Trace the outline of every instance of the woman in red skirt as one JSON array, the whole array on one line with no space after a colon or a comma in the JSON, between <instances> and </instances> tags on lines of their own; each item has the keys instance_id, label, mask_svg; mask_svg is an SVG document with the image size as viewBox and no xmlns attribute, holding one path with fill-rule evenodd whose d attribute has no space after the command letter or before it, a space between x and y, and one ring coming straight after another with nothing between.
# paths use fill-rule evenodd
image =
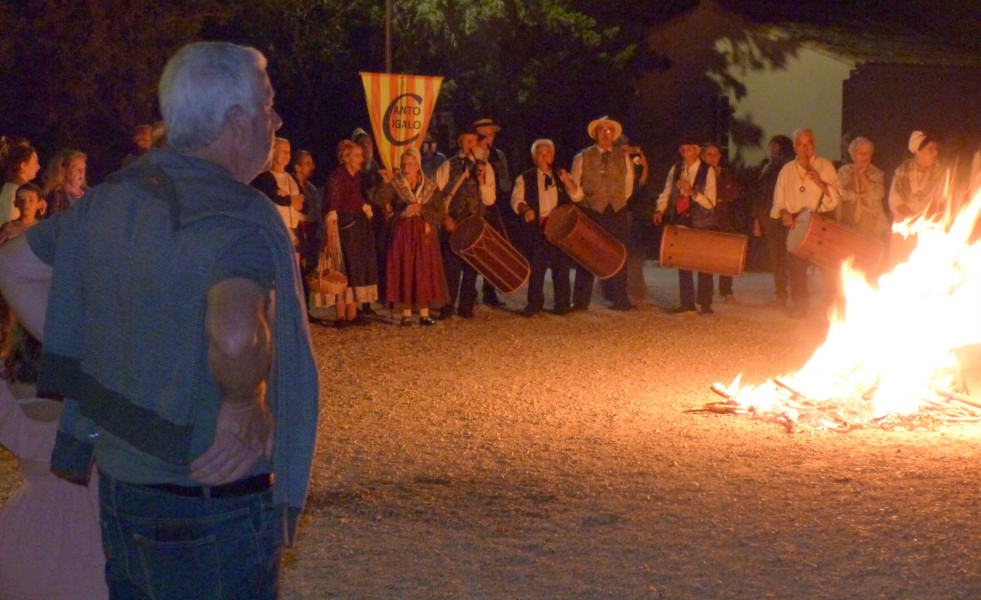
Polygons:
<instances>
[{"instance_id":1,"label":"woman in red skirt","mask_svg":"<svg viewBox=\"0 0 981 600\"><path fill-rule=\"evenodd\" d=\"M429 315L430 308L438 308L448 301L449 295L444 273L437 230L441 212L438 189L434 181L426 178L421 170L421 157L418 149L410 148L402 154L399 168L378 193L384 195L379 199L391 203L393 210L391 237L387 259L386 299L388 303L401 309L401 326L411 326L412 309L418 309L420 326L430 326L436 323Z\"/></svg>"}]
</instances>

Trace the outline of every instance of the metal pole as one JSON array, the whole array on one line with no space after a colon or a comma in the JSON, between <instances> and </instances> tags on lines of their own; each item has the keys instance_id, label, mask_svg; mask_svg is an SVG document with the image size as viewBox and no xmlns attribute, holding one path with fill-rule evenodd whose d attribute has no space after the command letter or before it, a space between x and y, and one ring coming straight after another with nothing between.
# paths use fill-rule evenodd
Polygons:
<instances>
[{"instance_id":1,"label":"metal pole","mask_svg":"<svg viewBox=\"0 0 981 600\"><path fill-rule=\"evenodd\" d=\"M386 73L392 73L392 0L385 0L385 67Z\"/></svg>"}]
</instances>

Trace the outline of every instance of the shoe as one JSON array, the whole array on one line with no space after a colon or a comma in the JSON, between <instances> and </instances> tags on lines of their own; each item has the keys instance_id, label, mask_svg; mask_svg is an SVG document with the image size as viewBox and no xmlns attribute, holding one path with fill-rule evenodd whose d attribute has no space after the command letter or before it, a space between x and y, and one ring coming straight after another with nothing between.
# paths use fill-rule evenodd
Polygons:
<instances>
[{"instance_id":1,"label":"shoe","mask_svg":"<svg viewBox=\"0 0 981 600\"><path fill-rule=\"evenodd\" d=\"M457 316L458 316L465 319L473 319L475 315L473 311L471 310L458 310L457 312Z\"/></svg>"},{"instance_id":2,"label":"shoe","mask_svg":"<svg viewBox=\"0 0 981 600\"><path fill-rule=\"evenodd\" d=\"M372 316L376 315L376 313L372 308L370 304L371 303L363 303L362 308L362 313L366 315L372 315Z\"/></svg>"},{"instance_id":3,"label":"shoe","mask_svg":"<svg viewBox=\"0 0 981 600\"><path fill-rule=\"evenodd\" d=\"M455 311L454 307L451 305L446 305L439 310L437 319L441 320L445 320L450 318L454 315Z\"/></svg>"},{"instance_id":4,"label":"shoe","mask_svg":"<svg viewBox=\"0 0 981 600\"><path fill-rule=\"evenodd\" d=\"M526 306L521 313L523 317L530 318L540 312L540 310L530 306Z\"/></svg>"},{"instance_id":5,"label":"shoe","mask_svg":"<svg viewBox=\"0 0 981 600\"><path fill-rule=\"evenodd\" d=\"M565 307L561 308L555 308L552 313L558 316L564 316L570 313L572 308L568 307Z\"/></svg>"},{"instance_id":6,"label":"shoe","mask_svg":"<svg viewBox=\"0 0 981 600\"><path fill-rule=\"evenodd\" d=\"M730 293L722 296L723 297L723 301L727 304L733 304L737 303L737 301L734 295Z\"/></svg>"},{"instance_id":7,"label":"shoe","mask_svg":"<svg viewBox=\"0 0 981 600\"><path fill-rule=\"evenodd\" d=\"M410 327L412 324L412 320L410 316L402 316L400 322L400 326L403 327Z\"/></svg>"},{"instance_id":8,"label":"shoe","mask_svg":"<svg viewBox=\"0 0 981 600\"><path fill-rule=\"evenodd\" d=\"M359 326L365 326L370 325L371 321L362 313L357 315L353 321L349 321L349 323Z\"/></svg>"},{"instance_id":9,"label":"shoe","mask_svg":"<svg viewBox=\"0 0 981 600\"><path fill-rule=\"evenodd\" d=\"M582 304L574 304L570 307L569 312L583 312L588 310L588 305Z\"/></svg>"},{"instance_id":10,"label":"shoe","mask_svg":"<svg viewBox=\"0 0 981 600\"><path fill-rule=\"evenodd\" d=\"M342 329L346 328L350 326L352 322L345 319L339 319L334 321L334 327L337 329Z\"/></svg>"},{"instance_id":11,"label":"shoe","mask_svg":"<svg viewBox=\"0 0 981 600\"><path fill-rule=\"evenodd\" d=\"M420 327L428 327L436 325L436 321L432 318L428 317L420 317L419 322Z\"/></svg>"},{"instance_id":12,"label":"shoe","mask_svg":"<svg viewBox=\"0 0 981 600\"><path fill-rule=\"evenodd\" d=\"M498 298L493 296L488 298L484 298L483 303L484 305L495 308L501 308L506 304Z\"/></svg>"},{"instance_id":13,"label":"shoe","mask_svg":"<svg viewBox=\"0 0 981 600\"><path fill-rule=\"evenodd\" d=\"M712 309L711 305L701 305L698 311L699 314L704 315L709 315L714 314L714 310Z\"/></svg>"},{"instance_id":14,"label":"shoe","mask_svg":"<svg viewBox=\"0 0 981 600\"><path fill-rule=\"evenodd\" d=\"M672 314L677 315L694 314L697 312L695 306L681 306L670 311Z\"/></svg>"}]
</instances>

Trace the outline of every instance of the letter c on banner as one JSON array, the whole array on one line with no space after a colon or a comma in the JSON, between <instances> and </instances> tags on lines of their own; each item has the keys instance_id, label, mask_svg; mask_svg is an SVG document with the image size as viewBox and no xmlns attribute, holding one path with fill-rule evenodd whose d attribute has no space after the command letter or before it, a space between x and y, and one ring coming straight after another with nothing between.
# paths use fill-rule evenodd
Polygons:
<instances>
[{"instance_id":1,"label":"letter c on banner","mask_svg":"<svg viewBox=\"0 0 981 600\"><path fill-rule=\"evenodd\" d=\"M404 146L414 143L419 137L419 133L406 140L395 140L392 134L392 115L398 106L399 102L404 98L410 98L420 105L424 99L417 94L405 93L394 98L386 110L383 117L382 128L386 140L394 146ZM404 125L403 121L400 117L399 123Z\"/></svg>"}]
</instances>

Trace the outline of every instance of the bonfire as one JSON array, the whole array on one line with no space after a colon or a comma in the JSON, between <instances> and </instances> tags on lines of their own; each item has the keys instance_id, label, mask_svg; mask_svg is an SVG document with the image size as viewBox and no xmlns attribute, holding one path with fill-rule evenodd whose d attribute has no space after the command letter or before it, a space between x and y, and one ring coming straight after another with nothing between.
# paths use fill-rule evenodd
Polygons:
<instances>
[{"instance_id":1,"label":"bonfire","mask_svg":"<svg viewBox=\"0 0 981 600\"><path fill-rule=\"evenodd\" d=\"M862 427L928 426L945 422L981 421L981 400L972 399L962 376L957 354L958 349L981 343L981 247L975 229L981 209L981 192L960 212L948 207L945 213L895 225L894 233L916 236L916 246L907 260L871 282L868 274L855 268L849 259L842 264L840 274L843 296L841 306L829 314L830 325L826 340L799 371L772 379L759 386L742 385L739 377L729 386L714 384L711 389L726 400L707 404L697 410L753 415L785 425L790 430L803 427L846 431Z\"/></svg>"}]
</instances>

